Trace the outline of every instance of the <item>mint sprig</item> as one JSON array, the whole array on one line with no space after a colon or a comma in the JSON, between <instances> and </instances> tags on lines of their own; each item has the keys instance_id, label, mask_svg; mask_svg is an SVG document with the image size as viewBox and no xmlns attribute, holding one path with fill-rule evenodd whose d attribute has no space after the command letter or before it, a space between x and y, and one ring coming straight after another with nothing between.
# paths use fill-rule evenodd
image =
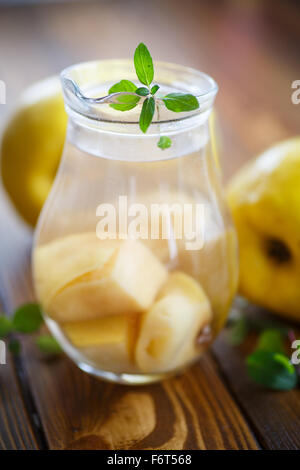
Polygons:
<instances>
[{"instance_id":1,"label":"mint sprig","mask_svg":"<svg viewBox=\"0 0 300 470\"><path fill-rule=\"evenodd\" d=\"M23 333L33 333L39 329L43 322L42 314L39 306L35 303L29 303L20 307L15 311L13 319L13 326L15 331Z\"/></svg>"},{"instance_id":2,"label":"mint sprig","mask_svg":"<svg viewBox=\"0 0 300 470\"><path fill-rule=\"evenodd\" d=\"M166 108L174 112L178 112L191 111L195 110L200 106L196 97L190 94L176 93L171 93L162 98L162 99L165 104Z\"/></svg>"},{"instance_id":3,"label":"mint sprig","mask_svg":"<svg viewBox=\"0 0 300 470\"><path fill-rule=\"evenodd\" d=\"M54 355L59 354L63 351L59 344L56 340L55 338L48 334L44 334L36 338L35 343L38 348L42 352L49 355Z\"/></svg>"},{"instance_id":4,"label":"mint sprig","mask_svg":"<svg viewBox=\"0 0 300 470\"><path fill-rule=\"evenodd\" d=\"M19 355L21 350L21 344L14 334L19 333L31 334L37 332L43 324L43 319L40 307L37 303L27 303L16 309L12 317L9 317L3 314L0 315L0 339L8 338L8 348L13 355ZM62 351L56 340L50 335L39 335L35 341L37 346L41 352L52 355L60 353Z\"/></svg>"},{"instance_id":5,"label":"mint sprig","mask_svg":"<svg viewBox=\"0 0 300 470\"><path fill-rule=\"evenodd\" d=\"M278 353L283 354L285 353L284 336L281 331L274 328L270 328L263 331L259 336L256 348L256 350L261 350L268 351L274 353Z\"/></svg>"},{"instance_id":6,"label":"mint sprig","mask_svg":"<svg viewBox=\"0 0 300 470\"><path fill-rule=\"evenodd\" d=\"M289 358L284 354L273 352L266 350L259 349L247 357L246 363L248 374L255 382L261 385L274 390L290 390L296 387L298 380L295 368L290 362Z\"/></svg>"},{"instance_id":7,"label":"mint sprig","mask_svg":"<svg viewBox=\"0 0 300 470\"><path fill-rule=\"evenodd\" d=\"M163 150L169 148L171 146L172 142L170 138L166 136L161 136L157 144L157 146Z\"/></svg>"},{"instance_id":8,"label":"mint sprig","mask_svg":"<svg viewBox=\"0 0 300 470\"><path fill-rule=\"evenodd\" d=\"M255 351L246 358L246 365L248 374L256 383L274 390L290 390L296 387L298 380L296 370L289 358L285 353L284 335L281 331L273 328L263 331L259 336Z\"/></svg>"},{"instance_id":9,"label":"mint sprig","mask_svg":"<svg viewBox=\"0 0 300 470\"><path fill-rule=\"evenodd\" d=\"M151 96L150 98L146 98L143 103L141 114L140 113L139 126L143 133L146 133L148 128L150 125L152 121L154 115L155 109L155 101L153 97Z\"/></svg>"},{"instance_id":10,"label":"mint sprig","mask_svg":"<svg viewBox=\"0 0 300 470\"><path fill-rule=\"evenodd\" d=\"M150 93L148 88L143 87L139 87L141 88L136 89L136 94L138 94L140 96L146 96L150 94L148 93Z\"/></svg>"},{"instance_id":11,"label":"mint sprig","mask_svg":"<svg viewBox=\"0 0 300 470\"><path fill-rule=\"evenodd\" d=\"M154 76L154 72L153 61L150 53L144 43L140 43L136 49L134 55L134 64L137 76L140 82L145 85L149 87L153 80Z\"/></svg>"},{"instance_id":12,"label":"mint sprig","mask_svg":"<svg viewBox=\"0 0 300 470\"><path fill-rule=\"evenodd\" d=\"M234 315L230 317L228 341L234 346L240 345L252 331L259 333L256 345L254 351L246 357L246 368L248 375L253 381L262 386L272 390L291 390L298 386L299 382L299 373L296 368L292 363L286 349L286 345L288 338L291 342L290 335L291 331L286 326L280 322L266 319L260 317L256 318L252 315L248 316L240 312L233 311ZM241 305L243 310L248 306Z\"/></svg>"},{"instance_id":13,"label":"mint sprig","mask_svg":"<svg viewBox=\"0 0 300 470\"><path fill-rule=\"evenodd\" d=\"M160 88L157 84L152 84L154 77L154 70L152 57L147 47L141 42L137 47L134 54L134 64L137 77L140 82L143 86L137 86L132 82L128 80L122 80L109 88L109 94L116 93L120 93L120 95L115 97L117 103L109 104L113 109L121 111L127 111L135 108L141 99L144 99L139 120L139 126L142 132L146 133L154 117L156 105L156 101L163 103L167 109L176 113L193 111L199 108L199 104L198 100L194 95L186 93L170 93L164 96L158 98L154 96ZM171 139L165 136L161 136L157 146L163 150L169 148L172 143Z\"/></svg>"},{"instance_id":14,"label":"mint sprig","mask_svg":"<svg viewBox=\"0 0 300 470\"><path fill-rule=\"evenodd\" d=\"M14 329L11 319L3 315L1 315L0 318L0 339L5 337L12 333Z\"/></svg>"},{"instance_id":15,"label":"mint sprig","mask_svg":"<svg viewBox=\"0 0 300 470\"><path fill-rule=\"evenodd\" d=\"M127 111L133 109L138 103L140 99L135 93L137 89L136 85L132 82L128 80L121 80L121 81L112 86L109 90L109 94L114 93L127 92L132 94L123 94L117 97L119 103L111 104L110 106L115 109L121 111Z\"/></svg>"},{"instance_id":16,"label":"mint sprig","mask_svg":"<svg viewBox=\"0 0 300 470\"><path fill-rule=\"evenodd\" d=\"M152 86L150 92L151 90L151 94L154 95L155 95L157 91L158 91L160 87L156 84L157 85Z\"/></svg>"}]
</instances>

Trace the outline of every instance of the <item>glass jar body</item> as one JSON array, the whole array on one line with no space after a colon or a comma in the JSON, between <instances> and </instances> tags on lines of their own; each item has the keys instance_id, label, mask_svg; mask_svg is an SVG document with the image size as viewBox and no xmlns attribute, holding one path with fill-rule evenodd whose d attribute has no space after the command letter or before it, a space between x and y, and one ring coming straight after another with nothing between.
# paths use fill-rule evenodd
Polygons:
<instances>
[{"instance_id":1,"label":"glass jar body","mask_svg":"<svg viewBox=\"0 0 300 470\"><path fill-rule=\"evenodd\" d=\"M201 114L176 123L154 124L148 136L140 134L137 123L93 121L71 111L64 153L54 185L40 217L33 252L33 270L36 293L43 309L48 326L67 354L84 370L105 379L127 383L144 383L158 380L176 372L196 360L211 343L224 324L236 288L237 272L236 238L221 190L219 170L211 141L209 109ZM163 134L172 138L172 146L166 150L158 149L157 142L163 127Z\"/></svg>"}]
</instances>

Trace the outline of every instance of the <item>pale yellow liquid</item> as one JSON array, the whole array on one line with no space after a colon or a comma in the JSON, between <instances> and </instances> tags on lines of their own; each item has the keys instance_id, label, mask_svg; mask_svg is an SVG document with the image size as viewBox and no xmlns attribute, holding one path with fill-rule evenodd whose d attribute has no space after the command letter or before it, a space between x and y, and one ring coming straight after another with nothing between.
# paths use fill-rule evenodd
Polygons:
<instances>
[{"instance_id":1,"label":"pale yellow liquid","mask_svg":"<svg viewBox=\"0 0 300 470\"><path fill-rule=\"evenodd\" d=\"M225 322L237 283L236 235L227 220L223 220L219 209L212 167L213 160L203 149L174 159L157 161L145 160L150 141L147 141L142 161L112 160L81 151L71 144L67 145L62 173L56 182L55 199L49 200L33 257L35 289L50 328L70 356L79 364L86 364L94 371L105 371L120 375L124 374L143 375L167 374L181 369L198 358L213 340ZM98 203L111 203L117 206L119 195L128 195L128 203L140 203L148 207L154 203L204 203L206 209L204 246L199 250L187 251L184 240L153 239L137 240L130 243L121 240L101 241L96 236L97 219L95 214ZM157 138L153 136L153 148L157 148L156 143ZM110 141L107 149L115 149ZM124 147L115 145L118 151Z\"/></svg>"},{"instance_id":2,"label":"pale yellow liquid","mask_svg":"<svg viewBox=\"0 0 300 470\"><path fill-rule=\"evenodd\" d=\"M197 253L185 250L177 241L178 249L176 259L170 259L167 240L134 241L100 241L93 232L67 236L38 247L34 255L35 284L39 299L47 315L59 325L67 341L85 358L98 368L116 373L160 373L178 369L197 358L209 344L223 324L235 289L234 273L230 271L230 260L224 258L224 254L233 259L235 247L232 232L227 232L224 236L210 240L204 248ZM120 255L121 247L128 244L125 255ZM229 266L227 273L223 266ZM163 294L167 288L169 294ZM174 286L174 276L177 280Z\"/></svg>"}]
</instances>

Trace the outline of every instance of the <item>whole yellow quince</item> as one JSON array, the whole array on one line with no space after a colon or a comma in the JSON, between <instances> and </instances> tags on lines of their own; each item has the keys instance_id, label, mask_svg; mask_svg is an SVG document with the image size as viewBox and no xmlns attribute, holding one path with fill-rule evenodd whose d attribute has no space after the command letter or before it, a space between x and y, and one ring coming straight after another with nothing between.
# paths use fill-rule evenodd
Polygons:
<instances>
[{"instance_id":1,"label":"whole yellow quince","mask_svg":"<svg viewBox=\"0 0 300 470\"><path fill-rule=\"evenodd\" d=\"M268 150L242 168L230 181L227 192L228 199L238 233L240 250L240 272L239 287L240 293L251 301L295 320L300 320L300 138L294 138L278 144Z\"/></svg>"},{"instance_id":2,"label":"whole yellow quince","mask_svg":"<svg viewBox=\"0 0 300 470\"><path fill-rule=\"evenodd\" d=\"M67 122L67 118L64 107L60 83L58 77L51 77L33 85L23 93L19 102L4 131L1 146L1 167L4 186L15 207L22 217L31 225L35 225L37 218L53 182L63 149Z\"/></svg>"}]
</instances>

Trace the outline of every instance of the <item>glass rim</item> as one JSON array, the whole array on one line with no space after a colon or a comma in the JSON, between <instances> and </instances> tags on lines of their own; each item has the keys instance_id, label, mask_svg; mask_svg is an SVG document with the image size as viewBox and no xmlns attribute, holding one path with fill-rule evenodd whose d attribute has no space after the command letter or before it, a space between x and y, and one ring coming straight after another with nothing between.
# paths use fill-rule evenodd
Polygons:
<instances>
[{"instance_id":1,"label":"glass rim","mask_svg":"<svg viewBox=\"0 0 300 470\"><path fill-rule=\"evenodd\" d=\"M73 112L91 120L110 123L122 124L124 125L131 124L138 125L138 119L132 120L109 119L92 115L87 112L89 106L96 106L101 110L101 106L113 103L112 98L116 94L108 94L104 96L96 97L88 97L82 86L78 84L74 77L81 70L90 68L92 69L102 65L106 66L119 64L133 68L133 59L104 59L80 62L67 67L61 71L60 78L66 106ZM173 113L175 118L161 119L157 119L152 121L151 125L184 121L201 114L211 108L219 88L215 80L208 74L192 67L164 61L153 61L154 65L155 71L166 69L178 74L183 73L193 79L196 84L202 80L206 85L205 91L192 93L198 100L199 104L199 108L195 111L183 113ZM121 75L117 80L122 80ZM99 80L95 85L101 83ZM153 80L154 85L157 80ZM79 104L82 103L82 109Z\"/></svg>"}]
</instances>

